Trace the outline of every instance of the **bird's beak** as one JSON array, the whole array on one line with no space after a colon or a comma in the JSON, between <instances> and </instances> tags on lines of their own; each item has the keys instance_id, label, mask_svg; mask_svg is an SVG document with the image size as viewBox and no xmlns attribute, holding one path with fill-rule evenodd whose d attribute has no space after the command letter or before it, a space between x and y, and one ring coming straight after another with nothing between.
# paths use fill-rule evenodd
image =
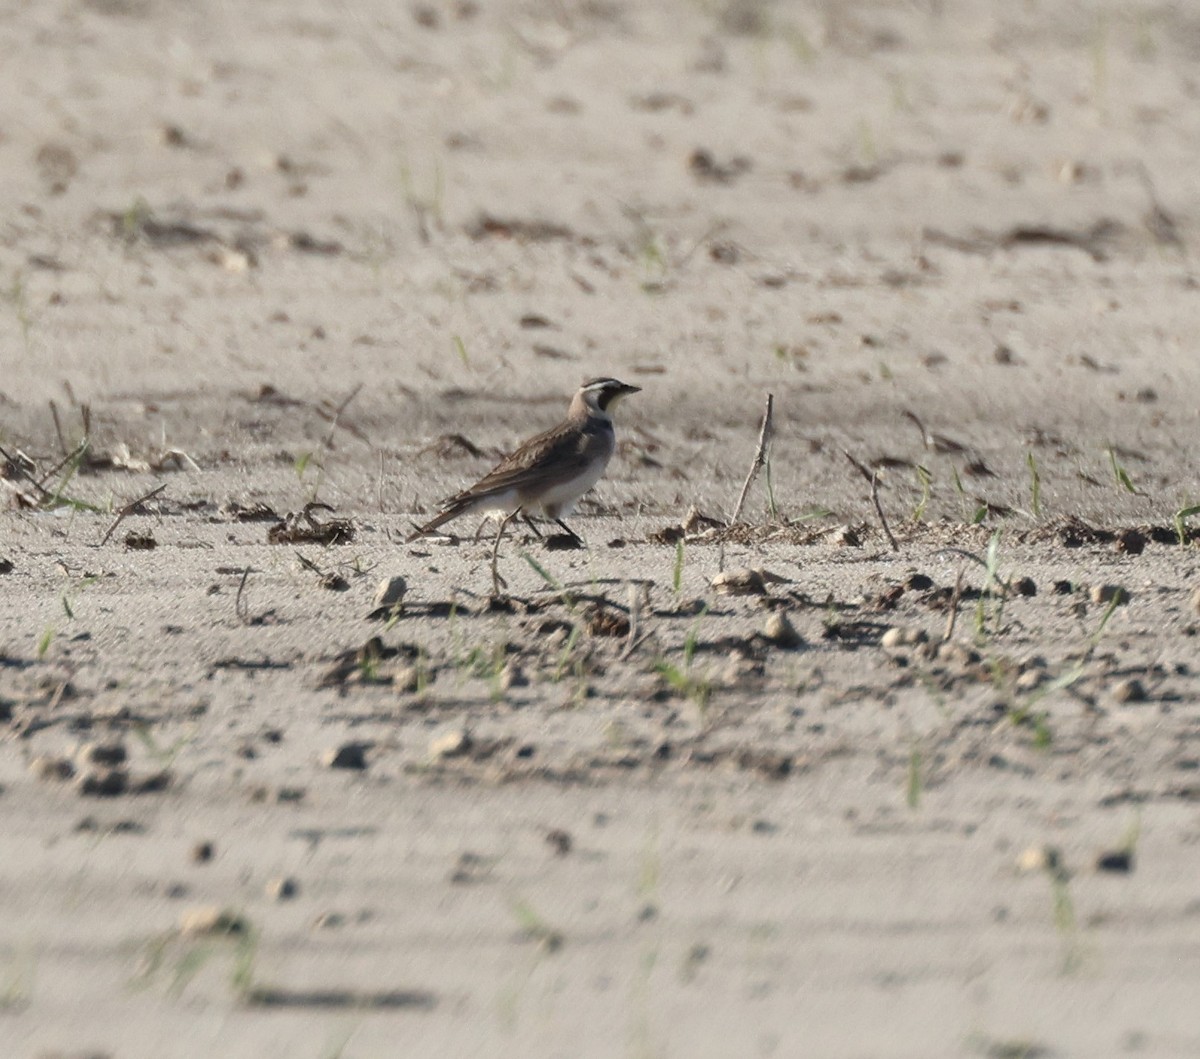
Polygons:
<instances>
[{"instance_id":1,"label":"bird's beak","mask_svg":"<svg viewBox=\"0 0 1200 1059\"><path fill-rule=\"evenodd\" d=\"M641 392L641 387L636 386L629 384L622 384L622 388L621 392L622 396L634 393Z\"/></svg>"}]
</instances>

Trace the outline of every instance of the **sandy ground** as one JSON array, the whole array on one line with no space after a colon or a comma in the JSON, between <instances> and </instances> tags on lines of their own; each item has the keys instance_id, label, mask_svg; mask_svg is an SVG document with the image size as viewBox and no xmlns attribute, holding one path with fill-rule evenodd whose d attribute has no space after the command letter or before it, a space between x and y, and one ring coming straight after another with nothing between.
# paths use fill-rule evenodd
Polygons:
<instances>
[{"instance_id":1,"label":"sandy ground","mask_svg":"<svg viewBox=\"0 0 1200 1059\"><path fill-rule=\"evenodd\" d=\"M693 1056L1195 1056L1200 1044L1200 710L1197 522L1175 517L1196 502L1200 311L1194 190L1200 15L1184 4L695 3L154 3L144 0L6 4L1 22L0 227L0 725L0 1037L5 1055L70 1057ZM580 379L599 373L644 387L620 409L618 458L575 522L589 548L556 551L522 531L501 552L508 601L490 601L489 545L469 539L401 544L409 526L526 435L555 422ZM723 530L752 457L765 394L775 394L775 442L738 527ZM336 542L269 543L273 527L310 504ZM847 453L877 470L894 551ZM369 618L378 582L405 578L403 608ZM749 568L747 594L723 593L713 579Z\"/></svg>"}]
</instances>

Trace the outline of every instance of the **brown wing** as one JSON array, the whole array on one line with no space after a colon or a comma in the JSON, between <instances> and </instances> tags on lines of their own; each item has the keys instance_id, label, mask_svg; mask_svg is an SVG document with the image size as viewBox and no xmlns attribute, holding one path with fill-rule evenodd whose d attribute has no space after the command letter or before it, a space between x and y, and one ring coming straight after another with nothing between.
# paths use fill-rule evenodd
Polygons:
<instances>
[{"instance_id":1,"label":"brown wing","mask_svg":"<svg viewBox=\"0 0 1200 1059\"><path fill-rule=\"evenodd\" d=\"M480 499L515 489L520 493L533 486L544 489L576 477L586 469L598 453L598 443L602 444L600 437L589 429L581 431L572 424L564 423L530 439L503 460L476 484L454 497L449 503Z\"/></svg>"}]
</instances>

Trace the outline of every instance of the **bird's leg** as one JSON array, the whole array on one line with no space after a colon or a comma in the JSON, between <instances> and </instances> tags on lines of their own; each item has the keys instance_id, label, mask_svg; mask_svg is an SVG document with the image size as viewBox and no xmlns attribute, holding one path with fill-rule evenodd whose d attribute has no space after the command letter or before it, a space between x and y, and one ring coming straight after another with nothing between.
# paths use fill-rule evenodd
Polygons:
<instances>
[{"instance_id":1,"label":"bird's leg","mask_svg":"<svg viewBox=\"0 0 1200 1059\"><path fill-rule=\"evenodd\" d=\"M493 595L499 598L502 588L506 587L506 583L498 571L498 551L501 540L510 522L518 515L522 513L522 509L518 507L503 518L501 522L494 541L491 564L491 569L493 581Z\"/></svg>"},{"instance_id":2,"label":"bird's leg","mask_svg":"<svg viewBox=\"0 0 1200 1059\"><path fill-rule=\"evenodd\" d=\"M560 518L556 518L555 521L562 529L582 547L584 543L582 538Z\"/></svg>"},{"instance_id":3,"label":"bird's leg","mask_svg":"<svg viewBox=\"0 0 1200 1059\"><path fill-rule=\"evenodd\" d=\"M543 535L529 515L522 511L522 518L523 520L535 534L539 539L543 539Z\"/></svg>"}]
</instances>

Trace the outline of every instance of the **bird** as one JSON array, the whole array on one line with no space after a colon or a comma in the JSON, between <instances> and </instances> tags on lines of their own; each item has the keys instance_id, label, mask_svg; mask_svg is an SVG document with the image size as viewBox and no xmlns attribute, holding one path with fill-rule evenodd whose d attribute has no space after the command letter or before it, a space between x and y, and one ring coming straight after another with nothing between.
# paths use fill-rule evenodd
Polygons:
<instances>
[{"instance_id":1,"label":"bird","mask_svg":"<svg viewBox=\"0 0 1200 1059\"><path fill-rule=\"evenodd\" d=\"M578 541L578 535L563 521L578 500L600 480L616 448L612 412L623 398L642 389L611 377L599 377L586 380L572 398L565 419L552 428L525 441L478 482L446 500L438 516L409 535L405 543L410 543L463 515L492 511L505 512L493 545L492 570L497 592L502 581L497 574L496 565L499 543L510 522L520 514L537 531L528 516L537 513L555 522Z\"/></svg>"}]
</instances>

